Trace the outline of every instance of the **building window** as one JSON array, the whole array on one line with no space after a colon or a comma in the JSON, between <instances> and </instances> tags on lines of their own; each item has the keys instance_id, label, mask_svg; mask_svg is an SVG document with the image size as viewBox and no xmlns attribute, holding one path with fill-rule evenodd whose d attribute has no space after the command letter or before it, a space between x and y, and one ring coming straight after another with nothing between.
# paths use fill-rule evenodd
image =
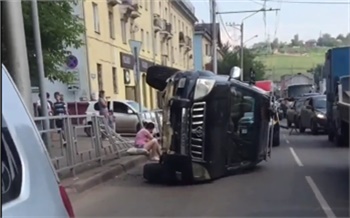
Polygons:
<instances>
[{"instance_id":1,"label":"building window","mask_svg":"<svg viewBox=\"0 0 350 218\"><path fill-rule=\"evenodd\" d=\"M126 32L127 34L126 26L126 22L123 20L121 20L121 28L122 40L125 45L126 43L127 36Z\"/></svg>"},{"instance_id":2,"label":"building window","mask_svg":"<svg viewBox=\"0 0 350 218\"><path fill-rule=\"evenodd\" d=\"M150 52L150 46L151 48L150 41L149 32L146 32L146 37L147 47L147 51Z\"/></svg>"},{"instance_id":3,"label":"building window","mask_svg":"<svg viewBox=\"0 0 350 218\"><path fill-rule=\"evenodd\" d=\"M109 19L109 23L110 37L113 39L115 39L115 31L114 18L114 14L112 10L113 10L113 9L109 11L108 15Z\"/></svg>"},{"instance_id":4,"label":"building window","mask_svg":"<svg viewBox=\"0 0 350 218\"><path fill-rule=\"evenodd\" d=\"M96 3L92 3L93 8L94 24L94 30L96 33L100 33L100 23L98 9L98 5Z\"/></svg>"},{"instance_id":5,"label":"building window","mask_svg":"<svg viewBox=\"0 0 350 218\"><path fill-rule=\"evenodd\" d=\"M135 40L135 33L133 23L130 22L129 31L130 29L130 39Z\"/></svg>"},{"instance_id":6,"label":"building window","mask_svg":"<svg viewBox=\"0 0 350 218\"><path fill-rule=\"evenodd\" d=\"M154 35L155 38L154 43L155 43L154 46L154 51L156 57L158 53L159 53L158 46L158 35L156 32Z\"/></svg>"},{"instance_id":7,"label":"building window","mask_svg":"<svg viewBox=\"0 0 350 218\"><path fill-rule=\"evenodd\" d=\"M149 106L147 104L147 89L146 85L147 86L146 80L146 76L144 73L142 76L142 86L143 102L143 106L145 107Z\"/></svg>"},{"instance_id":8,"label":"building window","mask_svg":"<svg viewBox=\"0 0 350 218\"><path fill-rule=\"evenodd\" d=\"M97 73L98 85L99 91L103 90L103 79L102 70L102 66L101 64L97 64Z\"/></svg>"},{"instance_id":9,"label":"building window","mask_svg":"<svg viewBox=\"0 0 350 218\"><path fill-rule=\"evenodd\" d=\"M144 43L145 45L144 36L144 31L145 30L141 29L141 36L142 48L143 52L145 50L145 46Z\"/></svg>"},{"instance_id":10,"label":"building window","mask_svg":"<svg viewBox=\"0 0 350 218\"><path fill-rule=\"evenodd\" d=\"M118 86L117 81L118 83L117 75L117 71L115 67L112 67L112 72L113 82L113 86L114 94L118 94Z\"/></svg>"},{"instance_id":11,"label":"building window","mask_svg":"<svg viewBox=\"0 0 350 218\"><path fill-rule=\"evenodd\" d=\"M210 48L209 44L205 44L205 54L206 56L210 56Z\"/></svg>"},{"instance_id":12,"label":"building window","mask_svg":"<svg viewBox=\"0 0 350 218\"><path fill-rule=\"evenodd\" d=\"M172 45L171 49L171 53L172 63L175 63L175 56L174 52L174 48Z\"/></svg>"}]
</instances>

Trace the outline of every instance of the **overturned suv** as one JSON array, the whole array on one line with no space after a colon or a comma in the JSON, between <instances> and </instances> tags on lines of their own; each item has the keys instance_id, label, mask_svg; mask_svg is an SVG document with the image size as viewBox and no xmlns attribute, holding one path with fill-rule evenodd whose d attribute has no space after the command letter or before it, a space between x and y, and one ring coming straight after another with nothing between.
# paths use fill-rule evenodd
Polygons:
<instances>
[{"instance_id":1,"label":"overturned suv","mask_svg":"<svg viewBox=\"0 0 350 218\"><path fill-rule=\"evenodd\" d=\"M149 85L162 92L163 120L162 131L162 141L163 153L159 163L149 163L144 166L143 177L150 182L178 182L191 183L203 181L209 181L227 175L235 170L252 168L262 161L267 160L271 153L273 128L273 120L269 94L255 86L238 81L241 71L238 67L234 67L230 76L217 75L208 71L180 71L176 69L160 66L153 66L148 69L146 78Z\"/></svg>"}]
</instances>

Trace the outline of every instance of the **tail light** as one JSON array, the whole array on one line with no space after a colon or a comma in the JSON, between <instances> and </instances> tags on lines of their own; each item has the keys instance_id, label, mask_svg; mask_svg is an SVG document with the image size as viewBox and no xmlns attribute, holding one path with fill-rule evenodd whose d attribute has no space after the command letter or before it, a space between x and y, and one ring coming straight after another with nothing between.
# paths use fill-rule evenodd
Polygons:
<instances>
[{"instance_id":1,"label":"tail light","mask_svg":"<svg viewBox=\"0 0 350 218\"><path fill-rule=\"evenodd\" d=\"M71 202L65 189L63 186L59 185L60 194L65 207L70 218L75 218L75 216L73 208Z\"/></svg>"}]
</instances>

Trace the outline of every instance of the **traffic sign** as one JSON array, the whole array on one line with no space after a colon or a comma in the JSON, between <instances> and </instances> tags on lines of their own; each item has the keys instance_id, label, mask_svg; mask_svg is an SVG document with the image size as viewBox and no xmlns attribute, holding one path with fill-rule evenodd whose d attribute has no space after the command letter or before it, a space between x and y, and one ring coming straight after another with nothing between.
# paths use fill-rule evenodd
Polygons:
<instances>
[{"instance_id":1,"label":"traffic sign","mask_svg":"<svg viewBox=\"0 0 350 218\"><path fill-rule=\"evenodd\" d=\"M72 69L76 68L78 64L78 60L76 56L72 55L69 55L67 58L67 59L66 63L69 68Z\"/></svg>"},{"instance_id":2,"label":"traffic sign","mask_svg":"<svg viewBox=\"0 0 350 218\"><path fill-rule=\"evenodd\" d=\"M129 44L132 52L133 52L134 57L139 56L140 51L142 44L142 42L140 41L133 40L129 40Z\"/></svg>"}]
</instances>

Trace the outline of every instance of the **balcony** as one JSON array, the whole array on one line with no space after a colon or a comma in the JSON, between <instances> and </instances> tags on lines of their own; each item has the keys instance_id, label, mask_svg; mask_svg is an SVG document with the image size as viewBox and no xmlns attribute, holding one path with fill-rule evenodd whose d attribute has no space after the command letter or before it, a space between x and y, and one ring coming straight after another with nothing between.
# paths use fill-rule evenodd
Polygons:
<instances>
[{"instance_id":1,"label":"balcony","mask_svg":"<svg viewBox=\"0 0 350 218\"><path fill-rule=\"evenodd\" d=\"M141 13L139 11L139 6L136 0L122 0L122 3L120 7L120 11L123 17L123 19L127 19L126 20L129 18L135 19L141 16Z\"/></svg>"},{"instance_id":2,"label":"balcony","mask_svg":"<svg viewBox=\"0 0 350 218\"><path fill-rule=\"evenodd\" d=\"M162 21L161 19L161 27L162 25L160 33L163 37L163 39L167 40L171 39L173 35L172 34L172 24L167 22L164 18Z\"/></svg>"},{"instance_id":3,"label":"balcony","mask_svg":"<svg viewBox=\"0 0 350 218\"><path fill-rule=\"evenodd\" d=\"M156 14L154 14L153 24L154 32L156 33L162 30L162 21L160 17L160 15Z\"/></svg>"},{"instance_id":4,"label":"balcony","mask_svg":"<svg viewBox=\"0 0 350 218\"><path fill-rule=\"evenodd\" d=\"M107 0L108 7L109 6L113 7L116 6L118 4L119 4L123 3L119 0Z\"/></svg>"},{"instance_id":5,"label":"balcony","mask_svg":"<svg viewBox=\"0 0 350 218\"><path fill-rule=\"evenodd\" d=\"M179 43L180 47L182 47L186 46L185 36L183 32L179 32Z\"/></svg>"},{"instance_id":6,"label":"balcony","mask_svg":"<svg viewBox=\"0 0 350 218\"><path fill-rule=\"evenodd\" d=\"M188 36L186 36L185 39L185 44L186 52L190 51L192 48L192 39Z\"/></svg>"}]
</instances>

